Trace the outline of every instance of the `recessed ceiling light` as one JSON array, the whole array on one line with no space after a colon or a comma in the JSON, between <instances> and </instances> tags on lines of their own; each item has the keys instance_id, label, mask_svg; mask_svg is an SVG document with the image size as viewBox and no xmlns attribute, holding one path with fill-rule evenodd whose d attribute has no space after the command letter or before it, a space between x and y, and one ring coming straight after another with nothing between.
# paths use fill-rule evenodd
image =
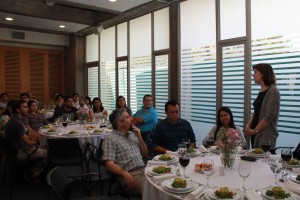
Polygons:
<instances>
[{"instance_id":1,"label":"recessed ceiling light","mask_svg":"<svg viewBox=\"0 0 300 200\"><path fill-rule=\"evenodd\" d=\"M111 2L116 2L118 0L108 0Z\"/></svg>"},{"instance_id":2,"label":"recessed ceiling light","mask_svg":"<svg viewBox=\"0 0 300 200\"><path fill-rule=\"evenodd\" d=\"M65 25L59 25L60 28L65 28Z\"/></svg>"},{"instance_id":3,"label":"recessed ceiling light","mask_svg":"<svg viewBox=\"0 0 300 200\"><path fill-rule=\"evenodd\" d=\"M13 18L9 17L4 18L8 21L13 21Z\"/></svg>"}]
</instances>

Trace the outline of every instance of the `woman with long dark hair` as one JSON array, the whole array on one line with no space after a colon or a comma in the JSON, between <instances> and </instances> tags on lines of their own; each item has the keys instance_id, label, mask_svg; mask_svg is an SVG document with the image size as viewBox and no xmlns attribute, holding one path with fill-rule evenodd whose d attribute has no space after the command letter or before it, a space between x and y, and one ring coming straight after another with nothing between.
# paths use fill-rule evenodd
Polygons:
<instances>
[{"instance_id":1,"label":"woman with long dark hair","mask_svg":"<svg viewBox=\"0 0 300 200\"><path fill-rule=\"evenodd\" d=\"M227 128L233 128L237 130L239 134L240 138L240 142L246 144L245 138L241 129L239 126L235 126L234 120L232 112L229 107L223 106L218 111L218 113L216 121L216 125L212 128L208 134L209 135L214 137L214 141L216 141L218 137L218 133L219 131L222 127ZM205 147L207 147L210 145L207 145L206 140L207 136L202 142Z\"/></svg>"},{"instance_id":2,"label":"woman with long dark hair","mask_svg":"<svg viewBox=\"0 0 300 200\"><path fill-rule=\"evenodd\" d=\"M94 117L97 118L106 118L108 116L108 112L107 111L103 106L101 101L100 98L96 97L95 97L92 102L93 108Z\"/></svg>"},{"instance_id":3,"label":"woman with long dark hair","mask_svg":"<svg viewBox=\"0 0 300 200\"><path fill-rule=\"evenodd\" d=\"M116 108L115 110L119 111L123 110L127 112L131 117L132 113L132 112L130 108L128 106L127 108L126 102L124 96L118 96L116 100Z\"/></svg>"}]
</instances>

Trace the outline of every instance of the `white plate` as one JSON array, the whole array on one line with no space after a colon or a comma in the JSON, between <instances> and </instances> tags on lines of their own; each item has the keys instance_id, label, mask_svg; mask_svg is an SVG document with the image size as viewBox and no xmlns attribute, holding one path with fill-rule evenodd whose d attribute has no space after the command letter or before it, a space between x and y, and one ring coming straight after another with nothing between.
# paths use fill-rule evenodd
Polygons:
<instances>
[{"instance_id":1,"label":"white plate","mask_svg":"<svg viewBox=\"0 0 300 200\"><path fill-rule=\"evenodd\" d=\"M221 188L217 188L217 189L207 191L206 193L209 198L215 200L219 199L224 200L226 199L217 198L214 192L219 189ZM229 188L229 190L234 192L235 193L236 193L231 200L241 200L242 196L242 195L240 191L235 189Z\"/></svg>"},{"instance_id":2,"label":"white plate","mask_svg":"<svg viewBox=\"0 0 300 200\"><path fill-rule=\"evenodd\" d=\"M216 146L213 146L209 148L211 150L209 151L216 154L220 154L220 149L217 149Z\"/></svg>"},{"instance_id":3,"label":"white plate","mask_svg":"<svg viewBox=\"0 0 300 200\"><path fill-rule=\"evenodd\" d=\"M54 135L59 133L56 131L52 132L46 131L45 134L48 135Z\"/></svg>"},{"instance_id":4,"label":"white plate","mask_svg":"<svg viewBox=\"0 0 300 200\"><path fill-rule=\"evenodd\" d=\"M69 132L65 135L67 136L71 136L69 137L75 136L79 136L81 134L78 132L71 134L69 134Z\"/></svg>"},{"instance_id":5,"label":"white plate","mask_svg":"<svg viewBox=\"0 0 300 200\"><path fill-rule=\"evenodd\" d=\"M192 153L187 152L187 154L191 157L196 156L201 154L201 153L198 149L194 148L194 152L190 152Z\"/></svg>"},{"instance_id":6,"label":"white plate","mask_svg":"<svg viewBox=\"0 0 300 200\"><path fill-rule=\"evenodd\" d=\"M276 199L272 196L267 196L266 193L267 190L271 190L273 188L271 187L265 187L267 188L262 188L264 189L260 190L261 194L262 197L268 200L279 200L277 199ZM283 188L285 191L291 194L291 196L287 198L284 198L284 200L291 200L298 199L298 195L297 195L294 193Z\"/></svg>"},{"instance_id":7,"label":"white plate","mask_svg":"<svg viewBox=\"0 0 300 200\"><path fill-rule=\"evenodd\" d=\"M172 159L167 161L161 160L159 159L161 155L158 155L153 158L154 161L158 161L167 162L168 164L175 163L179 161L178 158L174 157L171 156L173 155L170 155Z\"/></svg>"},{"instance_id":8,"label":"white plate","mask_svg":"<svg viewBox=\"0 0 300 200\"><path fill-rule=\"evenodd\" d=\"M300 168L300 165L291 165L287 164L287 168Z\"/></svg>"},{"instance_id":9,"label":"white plate","mask_svg":"<svg viewBox=\"0 0 300 200\"><path fill-rule=\"evenodd\" d=\"M300 180L299 182L296 178L298 176L294 174L291 174L289 178L291 180L296 183L300 184ZM300 187L300 186L299 185L299 187Z\"/></svg>"},{"instance_id":10,"label":"white plate","mask_svg":"<svg viewBox=\"0 0 300 200\"><path fill-rule=\"evenodd\" d=\"M171 172L167 173L158 174L158 173L153 172L153 168L157 167L160 165L156 166L153 166L147 167L146 172L149 176L161 176L162 175L175 173L175 170L172 166L171 168ZM166 167L168 166L163 166Z\"/></svg>"},{"instance_id":11,"label":"white plate","mask_svg":"<svg viewBox=\"0 0 300 200\"><path fill-rule=\"evenodd\" d=\"M187 182L187 187L185 188L173 188L172 184L174 180L174 178L170 179L169 179L162 182L161 185L164 189L170 192L177 193L187 193L193 191L195 188L196 190L197 185L191 181L190 180L186 180Z\"/></svg>"},{"instance_id":12,"label":"white plate","mask_svg":"<svg viewBox=\"0 0 300 200\"><path fill-rule=\"evenodd\" d=\"M250 151L246 152L246 155L252 156L258 158L264 158L265 156L265 154L257 154L252 152L252 150L248 150ZM271 153L267 152L266 155L267 156Z\"/></svg>"},{"instance_id":13,"label":"white plate","mask_svg":"<svg viewBox=\"0 0 300 200\"><path fill-rule=\"evenodd\" d=\"M103 130L99 130L102 132L97 132L93 131L88 134L92 135L99 135L103 134ZM97 130L98 130L98 129L97 128Z\"/></svg>"}]
</instances>

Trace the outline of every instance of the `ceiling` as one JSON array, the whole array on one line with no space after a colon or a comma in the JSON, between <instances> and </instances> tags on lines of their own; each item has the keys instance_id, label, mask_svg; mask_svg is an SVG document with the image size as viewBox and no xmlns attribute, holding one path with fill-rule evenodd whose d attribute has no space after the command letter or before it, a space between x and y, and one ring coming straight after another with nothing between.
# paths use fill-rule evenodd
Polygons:
<instances>
[{"instance_id":1,"label":"ceiling","mask_svg":"<svg viewBox=\"0 0 300 200\"><path fill-rule=\"evenodd\" d=\"M57 34L89 34L96 31L99 26L107 25L107 22L113 23L114 22L122 22L125 18L129 19L150 11L163 7L176 0L118 0L115 2L110 2L106 0L31 0L0 0L0 27L18 30L23 30ZM6 17L10 17L14 19L13 21L9 21L5 20ZM59 25L64 25L66 28L59 28Z\"/></svg>"}]
</instances>

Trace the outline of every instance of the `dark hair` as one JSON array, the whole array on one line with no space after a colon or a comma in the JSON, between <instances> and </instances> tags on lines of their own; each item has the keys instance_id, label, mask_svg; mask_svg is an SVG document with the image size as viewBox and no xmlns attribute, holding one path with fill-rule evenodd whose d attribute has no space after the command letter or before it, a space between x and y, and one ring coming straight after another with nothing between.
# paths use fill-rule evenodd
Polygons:
<instances>
[{"instance_id":1,"label":"dark hair","mask_svg":"<svg viewBox=\"0 0 300 200\"><path fill-rule=\"evenodd\" d=\"M229 127L232 128L236 128L234 124L234 120L232 112L229 107L223 106L219 108L216 121L217 121L216 124L217 124L217 128L215 132L215 138L219 130L223 125L223 124L220 119L220 115L221 111L223 111L229 114L230 118Z\"/></svg>"},{"instance_id":2,"label":"dark hair","mask_svg":"<svg viewBox=\"0 0 300 200\"><path fill-rule=\"evenodd\" d=\"M72 99L73 101L73 98L71 96L67 96L64 98L64 102L67 102L68 99Z\"/></svg>"},{"instance_id":3,"label":"dark hair","mask_svg":"<svg viewBox=\"0 0 300 200\"><path fill-rule=\"evenodd\" d=\"M21 93L20 96L20 100L23 96L27 96L25 97L29 98L29 95L26 93Z\"/></svg>"},{"instance_id":4,"label":"dark hair","mask_svg":"<svg viewBox=\"0 0 300 200\"><path fill-rule=\"evenodd\" d=\"M63 100L64 98L64 96L62 94L58 93L55 97L55 100L57 100L60 96Z\"/></svg>"},{"instance_id":5,"label":"dark hair","mask_svg":"<svg viewBox=\"0 0 300 200\"><path fill-rule=\"evenodd\" d=\"M79 94L78 93L74 93L72 96L74 97L76 94L79 98Z\"/></svg>"},{"instance_id":6,"label":"dark hair","mask_svg":"<svg viewBox=\"0 0 300 200\"><path fill-rule=\"evenodd\" d=\"M29 100L27 103L29 108L33 103L34 103L38 104L36 100Z\"/></svg>"},{"instance_id":7,"label":"dark hair","mask_svg":"<svg viewBox=\"0 0 300 200\"><path fill-rule=\"evenodd\" d=\"M22 100L14 100L12 104L12 114L18 114L17 109L21 109L21 104L26 103L26 101Z\"/></svg>"},{"instance_id":8,"label":"dark hair","mask_svg":"<svg viewBox=\"0 0 300 200\"><path fill-rule=\"evenodd\" d=\"M93 110L94 114L95 113L97 112L97 108L94 106L94 102L98 100L99 100L101 104L100 107L100 111L101 113L104 109L103 104L102 106L102 101L99 99L101 98L95 97L92 102Z\"/></svg>"},{"instance_id":9,"label":"dark hair","mask_svg":"<svg viewBox=\"0 0 300 200\"><path fill-rule=\"evenodd\" d=\"M6 106L6 108L3 114L4 115L9 115L7 116L11 117L11 113L12 114L10 110L10 109L7 108L12 108L13 102L16 100L9 100Z\"/></svg>"},{"instance_id":10,"label":"dark hair","mask_svg":"<svg viewBox=\"0 0 300 200\"><path fill-rule=\"evenodd\" d=\"M118 104L118 102L122 97L125 101L124 109L125 108L127 108L126 101L124 96L118 96L116 100L116 108L120 108Z\"/></svg>"},{"instance_id":11,"label":"dark hair","mask_svg":"<svg viewBox=\"0 0 300 200\"><path fill-rule=\"evenodd\" d=\"M143 101L145 101L146 97L151 97L151 98L153 97L149 94L146 94L145 96L144 94Z\"/></svg>"},{"instance_id":12,"label":"dark hair","mask_svg":"<svg viewBox=\"0 0 300 200\"><path fill-rule=\"evenodd\" d=\"M266 63L259 63L261 64L257 64L253 66L253 69L255 69L259 71L262 75L262 79L265 85L267 86L276 85L276 78L273 70L271 65Z\"/></svg>"},{"instance_id":13,"label":"dark hair","mask_svg":"<svg viewBox=\"0 0 300 200\"><path fill-rule=\"evenodd\" d=\"M117 129L117 125L118 121L123 120L123 118L122 113L126 110L120 109L122 110L114 110L109 116L109 120L112 125L113 129L117 130L115 129Z\"/></svg>"},{"instance_id":14,"label":"dark hair","mask_svg":"<svg viewBox=\"0 0 300 200\"><path fill-rule=\"evenodd\" d=\"M0 97L4 96L4 95L8 96L8 93L4 92L0 94Z\"/></svg>"},{"instance_id":15,"label":"dark hair","mask_svg":"<svg viewBox=\"0 0 300 200\"><path fill-rule=\"evenodd\" d=\"M92 108L92 101L90 97L88 95L87 97L86 95L85 100L88 100L89 102L89 104Z\"/></svg>"},{"instance_id":16,"label":"dark hair","mask_svg":"<svg viewBox=\"0 0 300 200\"><path fill-rule=\"evenodd\" d=\"M165 112L167 112L168 108L169 105L176 106L177 104L180 108L180 104L175 100L170 100L166 102L165 105Z\"/></svg>"}]
</instances>

